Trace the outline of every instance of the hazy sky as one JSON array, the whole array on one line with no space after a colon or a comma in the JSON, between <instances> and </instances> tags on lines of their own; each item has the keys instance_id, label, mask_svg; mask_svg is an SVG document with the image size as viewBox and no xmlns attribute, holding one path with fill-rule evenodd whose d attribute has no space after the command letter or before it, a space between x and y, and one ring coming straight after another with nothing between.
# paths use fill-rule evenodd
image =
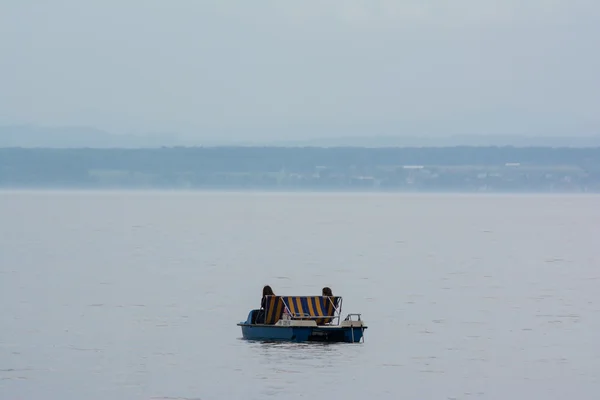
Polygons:
<instances>
[{"instance_id":1,"label":"hazy sky","mask_svg":"<svg viewBox=\"0 0 600 400\"><path fill-rule=\"evenodd\" d=\"M0 0L0 124L23 123L58 125L88 125L116 132L178 132L206 137L267 138L295 138L325 136L428 133L433 134L487 133L534 134L600 134L600 2L596 0L367 0L319 1L137 0Z\"/></svg>"}]
</instances>

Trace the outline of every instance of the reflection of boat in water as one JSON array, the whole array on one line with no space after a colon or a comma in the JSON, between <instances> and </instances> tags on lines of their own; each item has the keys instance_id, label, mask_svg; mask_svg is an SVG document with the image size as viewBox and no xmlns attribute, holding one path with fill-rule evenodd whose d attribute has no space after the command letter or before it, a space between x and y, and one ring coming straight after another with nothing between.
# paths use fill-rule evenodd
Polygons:
<instances>
[{"instance_id":1,"label":"reflection of boat in water","mask_svg":"<svg viewBox=\"0 0 600 400\"><path fill-rule=\"evenodd\" d=\"M249 312L247 320L236 324L242 328L243 339L268 341L319 342L345 342L354 343L364 341L364 330L368 328L361 319L361 314L348 314L344 320L340 321L342 297L336 296L278 296L272 295L267 297L264 309L254 309Z\"/></svg>"}]
</instances>

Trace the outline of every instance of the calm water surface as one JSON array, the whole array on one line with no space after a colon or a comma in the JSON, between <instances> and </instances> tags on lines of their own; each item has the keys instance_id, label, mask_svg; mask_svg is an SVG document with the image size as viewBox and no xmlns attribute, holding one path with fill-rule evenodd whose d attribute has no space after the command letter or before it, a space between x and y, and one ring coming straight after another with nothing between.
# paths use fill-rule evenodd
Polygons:
<instances>
[{"instance_id":1,"label":"calm water surface","mask_svg":"<svg viewBox=\"0 0 600 400\"><path fill-rule=\"evenodd\" d=\"M600 399L600 196L510 196L301 194L0 192L0 399L128 399L256 399L275 398L416 399ZM262 286L270 283L277 294L318 294L325 284L344 297L343 312L361 312L369 325L364 344L344 345L261 344L243 341L237 322L245 319L250 308L259 306Z\"/></svg>"}]
</instances>

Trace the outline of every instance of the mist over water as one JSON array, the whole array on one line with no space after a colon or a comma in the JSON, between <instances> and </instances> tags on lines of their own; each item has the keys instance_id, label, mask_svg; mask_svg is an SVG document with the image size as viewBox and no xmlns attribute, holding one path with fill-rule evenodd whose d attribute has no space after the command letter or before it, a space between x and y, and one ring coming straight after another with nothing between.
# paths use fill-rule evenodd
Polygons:
<instances>
[{"instance_id":1,"label":"mist over water","mask_svg":"<svg viewBox=\"0 0 600 400\"><path fill-rule=\"evenodd\" d=\"M600 329L599 259L600 196L575 196L226 193L95 192L0 192L0 310L3 320L0 331L0 399L243 399L327 397L353 399L429 398L444 399L596 399L600 391L597 334ZM277 294L318 294L325 285L344 298L342 314L359 311L368 324L364 344L268 344L243 341L236 323L245 319L249 310L259 306L262 285L269 283Z\"/></svg>"}]
</instances>

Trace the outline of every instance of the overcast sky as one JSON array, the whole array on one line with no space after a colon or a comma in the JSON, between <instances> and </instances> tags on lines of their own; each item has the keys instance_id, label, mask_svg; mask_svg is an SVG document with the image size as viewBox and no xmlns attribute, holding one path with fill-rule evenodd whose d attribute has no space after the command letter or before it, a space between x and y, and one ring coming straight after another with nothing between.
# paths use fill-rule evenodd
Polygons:
<instances>
[{"instance_id":1,"label":"overcast sky","mask_svg":"<svg viewBox=\"0 0 600 400\"><path fill-rule=\"evenodd\" d=\"M0 0L0 124L88 125L114 132L176 132L205 137L227 136L248 139L390 134L600 134L600 2L596 0L367 0L319 1L137 0Z\"/></svg>"}]
</instances>

